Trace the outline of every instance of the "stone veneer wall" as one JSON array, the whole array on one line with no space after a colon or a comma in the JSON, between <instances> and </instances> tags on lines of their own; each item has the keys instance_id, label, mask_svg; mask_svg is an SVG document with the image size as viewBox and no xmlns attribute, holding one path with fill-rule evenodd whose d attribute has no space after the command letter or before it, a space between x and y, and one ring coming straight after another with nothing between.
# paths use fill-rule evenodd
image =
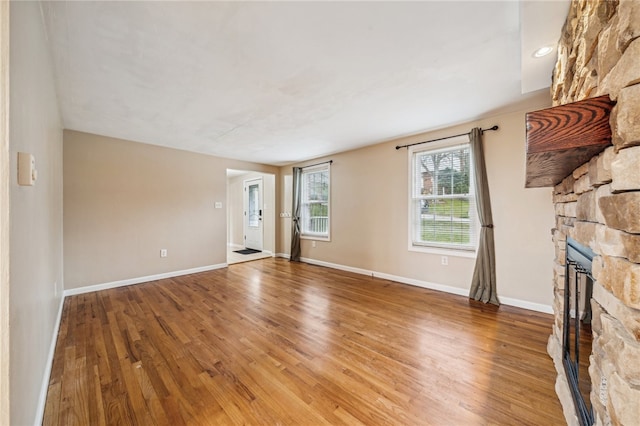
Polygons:
<instances>
[{"instance_id":1,"label":"stone veneer wall","mask_svg":"<svg viewBox=\"0 0 640 426\"><path fill-rule=\"evenodd\" d=\"M554 72L551 90L554 106L607 94L617 102L611 113L610 122L613 134L613 145L577 169L553 189L557 226L553 231L556 254L554 273L554 302L555 322L548 346L558 372L556 388L569 425L578 424L561 359L562 323L564 284L565 242L568 235L597 253L593 263L594 289L592 302L594 339L589 369L592 385L591 400L598 425L640 425L640 0L605 1L599 0L573 0L558 48L558 60Z\"/></svg>"}]
</instances>

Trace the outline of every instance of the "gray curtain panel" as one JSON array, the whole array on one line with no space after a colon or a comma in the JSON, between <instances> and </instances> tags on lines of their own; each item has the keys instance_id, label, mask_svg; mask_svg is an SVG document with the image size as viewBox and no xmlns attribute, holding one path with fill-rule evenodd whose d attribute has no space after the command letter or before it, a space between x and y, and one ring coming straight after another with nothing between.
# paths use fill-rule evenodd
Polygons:
<instances>
[{"instance_id":1,"label":"gray curtain panel","mask_svg":"<svg viewBox=\"0 0 640 426\"><path fill-rule=\"evenodd\" d=\"M291 243L290 261L300 261L301 251L300 238L301 232L300 221L301 205L302 177L302 168L294 167L293 170L293 177L292 188L293 192L292 197L292 220Z\"/></svg>"},{"instance_id":2,"label":"gray curtain panel","mask_svg":"<svg viewBox=\"0 0 640 426\"><path fill-rule=\"evenodd\" d=\"M495 253L492 215L482 140L482 133L480 128L473 128L470 133L470 143L475 173L475 180L476 202L481 228L477 255L469 297L475 300L500 305L496 290Z\"/></svg>"}]
</instances>

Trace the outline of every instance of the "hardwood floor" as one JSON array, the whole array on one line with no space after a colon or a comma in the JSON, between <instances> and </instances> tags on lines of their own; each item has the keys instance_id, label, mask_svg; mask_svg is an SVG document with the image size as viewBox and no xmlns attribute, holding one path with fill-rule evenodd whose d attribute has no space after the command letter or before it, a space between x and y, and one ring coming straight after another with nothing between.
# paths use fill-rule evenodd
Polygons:
<instances>
[{"instance_id":1,"label":"hardwood floor","mask_svg":"<svg viewBox=\"0 0 640 426\"><path fill-rule=\"evenodd\" d=\"M66 298L44 416L44 425L143 425L220 424L511 425L564 425L564 418L554 390L555 370L545 346L551 330L552 316L505 306L497 308L472 302L466 298L326 268L274 258L234 265L228 268Z\"/></svg>"}]
</instances>

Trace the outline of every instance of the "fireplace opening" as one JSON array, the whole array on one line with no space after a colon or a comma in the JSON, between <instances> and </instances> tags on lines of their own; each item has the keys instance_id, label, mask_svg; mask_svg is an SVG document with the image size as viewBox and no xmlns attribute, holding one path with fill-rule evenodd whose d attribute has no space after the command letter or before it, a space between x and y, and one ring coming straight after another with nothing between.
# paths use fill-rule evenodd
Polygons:
<instances>
[{"instance_id":1,"label":"fireplace opening","mask_svg":"<svg viewBox=\"0 0 640 426\"><path fill-rule=\"evenodd\" d=\"M565 290L563 324L563 363L580 423L584 426L591 426L593 422L593 411L590 400L591 386L591 380L588 372L589 362L589 357L592 351L591 308L591 302L593 287L593 278L591 272L592 261L594 254L589 248L582 245L571 238L567 238L565 276Z\"/></svg>"}]
</instances>

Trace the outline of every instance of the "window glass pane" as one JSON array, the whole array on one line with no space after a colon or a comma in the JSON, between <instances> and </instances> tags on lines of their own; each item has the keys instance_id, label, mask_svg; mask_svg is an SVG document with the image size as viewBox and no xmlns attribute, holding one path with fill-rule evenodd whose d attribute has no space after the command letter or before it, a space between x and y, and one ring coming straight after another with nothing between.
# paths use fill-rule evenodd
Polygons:
<instances>
[{"instance_id":1,"label":"window glass pane","mask_svg":"<svg viewBox=\"0 0 640 426\"><path fill-rule=\"evenodd\" d=\"M435 195L469 194L470 190L469 162L470 158L469 149L467 145L466 147L456 147L446 151L424 152L416 154L416 195L424 195L422 196Z\"/></svg>"},{"instance_id":2,"label":"window glass pane","mask_svg":"<svg viewBox=\"0 0 640 426\"><path fill-rule=\"evenodd\" d=\"M248 207L248 226L253 227L259 227L259 189L258 184L251 184L248 189L249 192L248 197L249 206Z\"/></svg>"},{"instance_id":3,"label":"window glass pane","mask_svg":"<svg viewBox=\"0 0 640 426\"><path fill-rule=\"evenodd\" d=\"M470 244L470 239L469 200L466 198L433 198L435 199L423 200L423 206L421 209L419 226L420 231L419 240L426 242L436 242L454 244ZM428 205L425 209L424 204Z\"/></svg>"}]
</instances>

